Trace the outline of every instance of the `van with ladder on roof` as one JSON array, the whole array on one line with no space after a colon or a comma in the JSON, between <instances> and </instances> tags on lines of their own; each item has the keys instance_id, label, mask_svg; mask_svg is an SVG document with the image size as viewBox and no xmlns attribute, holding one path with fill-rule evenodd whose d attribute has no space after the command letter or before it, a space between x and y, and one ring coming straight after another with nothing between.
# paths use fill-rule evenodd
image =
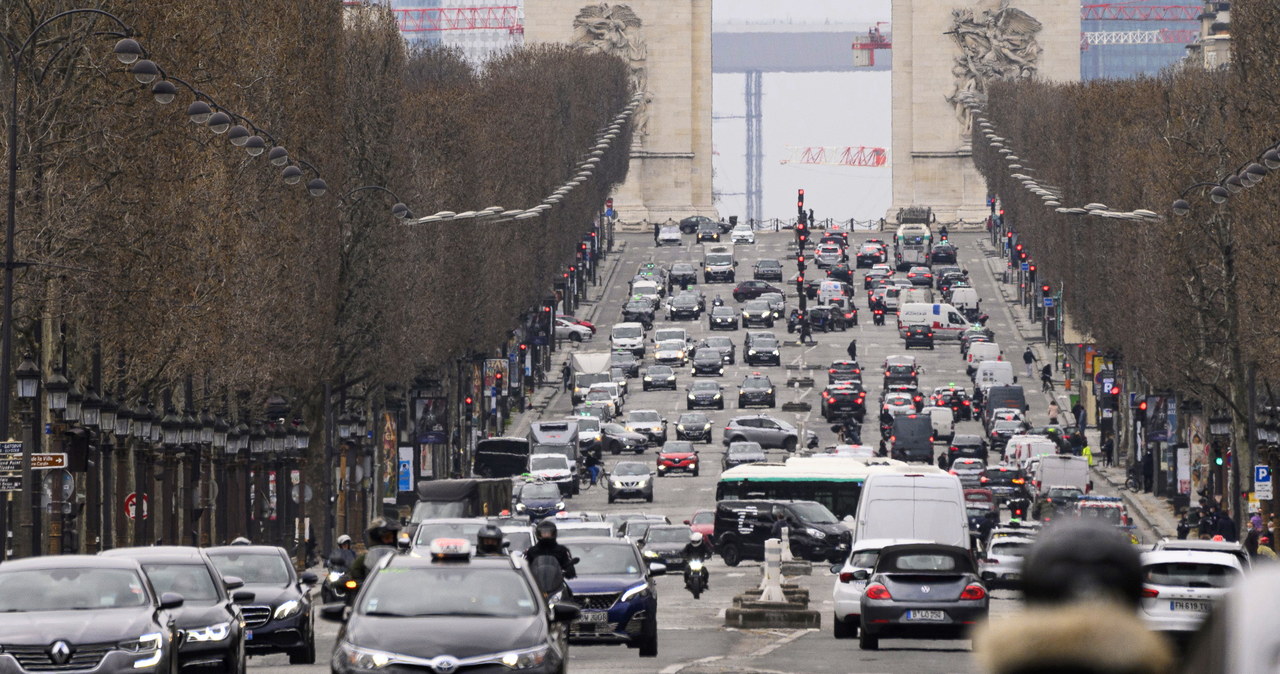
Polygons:
<instances>
[{"instance_id":1,"label":"van with ladder on roof","mask_svg":"<svg viewBox=\"0 0 1280 674\"><path fill-rule=\"evenodd\" d=\"M933 218L931 208L913 206L900 209L896 218L899 224L894 240L894 251L895 263L898 271L905 271L914 266L930 266L930 255L933 238L929 225Z\"/></svg>"}]
</instances>

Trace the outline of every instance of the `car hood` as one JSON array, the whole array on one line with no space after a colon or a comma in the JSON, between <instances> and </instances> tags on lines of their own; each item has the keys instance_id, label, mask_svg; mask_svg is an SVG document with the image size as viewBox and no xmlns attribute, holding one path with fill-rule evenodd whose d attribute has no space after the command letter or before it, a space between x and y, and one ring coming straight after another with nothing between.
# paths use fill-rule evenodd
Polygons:
<instances>
[{"instance_id":1,"label":"car hood","mask_svg":"<svg viewBox=\"0 0 1280 674\"><path fill-rule=\"evenodd\" d=\"M345 640L360 647L389 651L420 658L432 658L443 655L465 658L533 647L546 641L546 630L538 616L513 617L437 616L417 618L399 618L368 616L360 616L347 625Z\"/></svg>"},{"instance_id":2,"label":"car hood","mask_svg":"<svg viewBox=\"0 0 1280 674\"><path fill-rule=\"evenodd\" d=\"M135 639L144 634L155 631L151 606L139 608L74 611L58 611L11 613L0 614L0 629L6 645L47 645L57 640L64 640L72 644L114 642Z\"/></svg>"},{"instance_id":3,"label":"car hood","mask_svg":"<svg viewBox=\"0 0 1280 674\"><path fill-rule=\"evenodd\" d=\"M735 453L726 455L726 460L730 462L744 463L747 462L763 462L767 460L767 456L762 452L752 452L750 453Z\"/></svg>"},{"instance_id":4,"label":"car hood","mask_svg":"<svg viewBox=\"0 0 1280 674\"><path fill-rule=\"evenodd\" d=\"M186 603L180 608L174 611L176 627L187 629L201 627L227 621L232 617L225 605L220 603L200 602L202 603Z\"/></svg>"},{"instance_id":5,"label":"car hood","mask_svg":"<svg viewBox=\"0 0 1280 674\"><path fill-rule=\"evenodd\" d=\"M560 477L571 474L568 469L560 468L562 469L551 469L530 471L533 475L541 477Z\"/></svg>"},{"instance_id":6,"label":"car hood","mask_svg":"<svg viewBox=\"0 0 1280 674\"><path fill-rule=\"evenodd\" d=\"M611 436L612 437L619 440L640 441L647 441L646 437L638 433L629 431L616 433Z\"/></svg>"},{"instance_id":7,"label":"car hood","mask_svg":"<svg viewBox=\"0 0 1280 674\"><path fill-rule=\"evenodd\" d=\"M555 507L557 503L561 502L557 499L526 499L519 502L527 508L551 508Z\"/></svg>"},{"instance_id":8,"label":"car hood","mask_svg":"<svg viewBox=\"0 0 1280 674\"><path fill-rule=\"evenodd\" d=\"M647 429L652 428L661 428L664 424L661 422L642 421L640 422L629 422L629 425L635 428L643 428Z\"/></svg>"},{"instance_id":9,"label":"car hood","mask_svg":"<svg viewBox=\"0 0 1280 674\"><path fill-rule=\"evenodd\" d=\"M677 459L684 460L682 459L692 458L697 456L697 452L661 452L658 457L665 459Z\"/></svg>"},{"instance_id":10,"label":"car hood","mask_svg":"<svg viewBox=\"0 0 1280 674\"><path fill-rule=\"evenodd\" d=\"M595 593L620 592L645 582L642 576L623 574L599 574L582 576L567 581L570 588L574 593Z\"/></svg>"}]
</instances>

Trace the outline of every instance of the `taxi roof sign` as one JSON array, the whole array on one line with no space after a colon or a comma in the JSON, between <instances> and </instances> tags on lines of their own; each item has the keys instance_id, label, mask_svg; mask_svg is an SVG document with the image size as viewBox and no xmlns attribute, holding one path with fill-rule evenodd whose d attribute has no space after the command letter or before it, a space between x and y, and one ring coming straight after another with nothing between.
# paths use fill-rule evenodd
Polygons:
<instances>
[{"instance_id":1,"label":"taxi roof sign","mask_svg":"<svg viewBox=\"0 0 1280 674\"><path fill-rule=\"evenodd\" d=\"M466 560L470 558L472 547L468 540L455 538L436 538L430 544L430 554L434 560Z\"/></svg>"}]
</instances>

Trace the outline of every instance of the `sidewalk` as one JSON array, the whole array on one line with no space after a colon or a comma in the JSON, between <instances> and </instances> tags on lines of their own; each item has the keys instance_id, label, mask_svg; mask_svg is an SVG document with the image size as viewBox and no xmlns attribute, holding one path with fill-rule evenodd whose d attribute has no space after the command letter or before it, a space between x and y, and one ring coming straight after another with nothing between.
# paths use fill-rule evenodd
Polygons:
<instances>
[{"instance_id":1,"label":"sidewalk","mask_svg":"<svg viewBox=\"0 0 1280 674\"><path fill-rule=\"evenodd\" d=\"M1178 517L1168 502L1147 492L1132 492L1125 487L1126 469L1119 466L1101 467L1101 438L1099 430L1086 428L1085 433L1088 446L1094 450L1096 464L1092 469L1096 480L1100 479L1111 487L1125 502L1130 514L1157 539L1176 536ZM986 257L988 269L994 278L1004 303L1017 307L1012 312L1014 326L1022 340L1028 344L1040 362L1052 362L1055 356L1043 342L1039 325L1030 321L1016 304L1016 298L1010 285L999 281L1007 265L1004 256ZM1026 388L1032 413L1043 414L1051 400L1056 400L1063 413L1069 417L1071 405L1070 396L1061 389L1061 381L1056 381L1053 393L1042 393L1042 404L1038 407L1030 401L1035 397L1033 385L1039 381L1038 377L1028 382ZM985 237L979 245L985 253L995 250ZM1018 357L1015 367L1023 365ZM1154 539L1143 543L1155 543Z\"/></svg>"}]
</instances>

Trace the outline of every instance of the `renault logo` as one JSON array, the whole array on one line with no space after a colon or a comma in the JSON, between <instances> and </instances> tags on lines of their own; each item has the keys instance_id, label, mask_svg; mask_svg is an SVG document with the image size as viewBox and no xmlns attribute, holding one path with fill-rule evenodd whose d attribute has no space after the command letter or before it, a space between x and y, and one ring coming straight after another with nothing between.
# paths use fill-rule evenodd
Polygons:
<instances>
[{"instance_id":1,"label":"renault logo","mask_svg":"<svg viewBox=\"0 0 1280 674\"><path fill-rule=\"evenodd\" d=\"M436 658L432 661L432 669L438 674L451 674L456 671L459 665L459 661L453 656L443 655Z\"/></svg>"},{"instance_id":2,"label":"renault logo","mask_svg":"<svg viewBox=\"0 0 1280 674\"><path fill-rule=\"evenodd\" d=\"M65 664L70 660L72 653L71 647L64 641L59 640L53 643L50 647L48 653L50 659L53 664L61 666Z\"/></svg>"}]
</instances>

